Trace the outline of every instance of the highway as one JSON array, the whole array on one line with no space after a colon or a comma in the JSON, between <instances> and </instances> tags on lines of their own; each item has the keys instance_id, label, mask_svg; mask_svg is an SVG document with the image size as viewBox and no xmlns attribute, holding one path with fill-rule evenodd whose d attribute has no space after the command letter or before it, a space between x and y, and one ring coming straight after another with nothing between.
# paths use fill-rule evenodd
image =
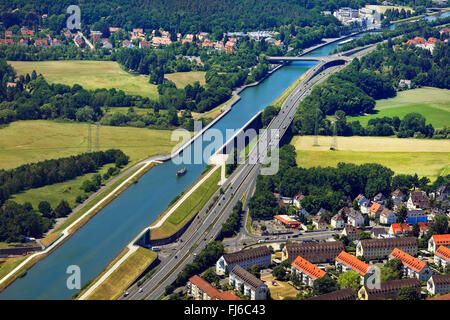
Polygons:
<instances>
[{"instance_id":1,"label":"highway","mask_svg":"<svg viewBox=\"0 0 450 320\"><path fill-rule=\"evenodd\" d=\"M261 135L257 143L251 150L248 157L227 180L220 190L215 193L210 202L199 212L198 216L185 232L178 242L177 250L166 259L162 260L155 273L139 287L135 284L128 291L128 295L120 299L139 299L154 300L159 299L164 293L166 286L174 282L178 274L186 264L192 262L196 254L203 250L207 244L218 236L222 225L228 217L237 201L241 200L244 193L248 192L253 187L257 177L260 172L261 164L266 157L268 151L278 147L279 140L285 133L293 119L299 102L311 92L313 86L322 82L331 74L342 69L344 65L336 66L321 70L327 63L322 61L317 64L306 77L289 96L283 104L279 113L270 123ZM359 57L369 52L369 48L357 53L354 57ZM210 210L207 209L212 203L215 196L220 196ZM268 132L278 131L279 135L268 135Z\"/></svg>"}]
</instances>

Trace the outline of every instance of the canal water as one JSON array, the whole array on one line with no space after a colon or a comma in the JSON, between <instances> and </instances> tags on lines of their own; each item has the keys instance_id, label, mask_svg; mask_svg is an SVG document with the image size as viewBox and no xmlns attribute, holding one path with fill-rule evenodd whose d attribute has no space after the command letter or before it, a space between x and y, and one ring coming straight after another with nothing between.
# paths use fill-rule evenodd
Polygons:
<instances>
[{"instance_id":1,"label":"canal water","mask_svg":"<svg viewBox=\"0 0 450 320\"><path fill-rule=\"evenodd\" d=\"M137 184L133 184L94 217L51 254L35 264L27 273L25 277L16 280L0 294L0 299L70 299L77 290L68 290L66 283L67 279L70 275L66 273L67 268L72 265L79 266L81 271L81 284L93 279L112 261L137 234L152 223L167 207L170 201L194 183L204 170L206 163L196 164L184 164L176 165L172 161L168 161L163 164L153 168L141 178ZM318 62L303 61L290 64L281 68L272 74L257 86L247 88L240 94L241 100L235 104L230 112L208 130L212 128L220 130L225 136L225 129L239 129L258 112L270 104L302 74ZM308 56L326 56L337 47L338 43L332 43L308 54ZM187 168L186 174L177 178L175 172L183 167ZM191 148L196 148L192 145L185 149L183 153L189 152ZM207 145L211 143L198 140L196 143ZM217 150L212 149L211 154Z\"/></svg>"}]
</instances>

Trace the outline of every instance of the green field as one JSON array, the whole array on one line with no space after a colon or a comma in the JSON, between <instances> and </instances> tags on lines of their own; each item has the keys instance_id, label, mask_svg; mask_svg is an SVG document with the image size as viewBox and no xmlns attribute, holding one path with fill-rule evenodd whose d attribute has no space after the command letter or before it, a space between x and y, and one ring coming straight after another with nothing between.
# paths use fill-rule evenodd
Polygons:
<instances>
[{"instance_id":1,"label":"green field","mask_svg":"<svg viewBox=\"0 0 450 320\"><path fill-rule=\"evenodd\" d=\"M137 277L142 274L145 270L156 258L156 253L152 251L140 247L133 253L101 284L88 296L88 300L114 300L120 297L120 296Z\"/></svg>"},{"instance_id":2,"label":"green field","mask_svg":"<svg viewBox=\"0 0 450 320\"><path fill-rule=\"evenodd\" d=\"M378 113L356 117L347 117L348 122L356 120L360 121L361 125L366 126L369 120L374 118L399 116L402 119L406 114L414 112L422 114L426 119L427 123L431 123L436 128L441 128L450 125L450 90L433 88L420 88L416 89L398 92L396 97L388 99L377 100L375 109Z\"/></svg>"},{"instance_id":3,"label":"green field","mask_svg":"<svg viewBox=\"0 0 450 320\"><path fill-rule=\"evenodd\" d=\"M435 140L407 139L372 137L337 137L338 151L329 151L332 137L319 137L319 147L312 146L314 138L310 136L303 136L299 137L294 137L291 142L295 147L297 151L297 164L302 167L327 166L336 167L338 162L345 162L358 164L369 163L378 163L390 168L397 174L412 174L416 173L420 176L426 176L433 180L439 175L450 174L450 141L446 140Z\"/></svg>"},{"instance_id":4,"label":"green field","mask_svg":"<svg viewBox=\"0 0 450 320\"><path fill-rule=\"evenodd\" d=\"M87 151L88 139L88 125L84 123L66 122L68 123L44 120L15 121L0 130L0 169L10 169L28 163L49 159L59 158L82 153ZM104 150L115 148L120 149L130 157L130 162L135 163L150 156L167 153L171 151L176 142L170 141L171 131L167 130L153 130L142 128L101 126L99 132L99 149ZM95 146L95 126L92 126L92 146Z\"/></svg>"},{"instance_id":5,"label":"green field","mask_svg":"<svg viewBox=\"0 0 450 320\"><path fill-rule=\"evenodd\" d=\"M220 169L218 169L184 201L182 203L167 219L162 225L162 226L151 231L151 235L152 239L157 239L170 236L186 223L197 211L201 210L206 203L219 188L220 174Z\"/></svg>"},{"instance_id":6,"label":"green field","mask_svg":"<svg viewBox=\"0 0 450 320\"><path fill-rule=\"evenodd\" d=\"M206 82L205 78L206 72L202 71L192 71L190 72L180 72L168 74L165 74L165 78L169 80L174 82L177 88L184 88L187 84L192 84L197 81L203 86Z\"/></svg>"},{"instance_id":7,"label":"green field","mask_svg":"<svg viewBox=\"0 0 450 320\"><path fill-rule=\"evenodd\" d=\"M53 209L60 203L62 199L66 200L73 209L77 205L76 200L77 196L82 196L86 194L81 188L84 181L92 179L94 175L99 173L102 177L109 167L114 167L114 164L108 164L103 167L96 173L90 173L71 180L42 187L30 189L18 194L13 195L10 199L22 204L26 202L30 202L34 208L37 208L40 202L44 200L49 202ZM103 180L102 184L106 183L114 177L112 177L107 181Z\"/></svg>"},{"instance_id":8,"label":"green field","mask_svg":"<svg viewBox=\"0 0 450 320\"><path fill-rule=\"evenodd\" d=\"M148 82L148 77L141 75L133 75L123 70L116 62L110 61L85 61L70 60L66 61L44 61L34 62L24 61L9 61L8 63L12 65L19 75L28 73L31 74L33 70L42 75L51 83L59 83L69 85L80 84L84 89L114 88L121 90L128 94L135 95L157 99L158 95L157 86Z\"/></svg>"}]
</instances>

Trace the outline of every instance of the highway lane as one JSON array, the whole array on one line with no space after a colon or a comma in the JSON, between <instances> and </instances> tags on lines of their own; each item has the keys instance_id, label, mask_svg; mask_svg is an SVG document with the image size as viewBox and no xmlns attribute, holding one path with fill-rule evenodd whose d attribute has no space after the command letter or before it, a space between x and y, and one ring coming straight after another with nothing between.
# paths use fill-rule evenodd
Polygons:
<instances>
[{"instance_id":1,"label":"highway lane","mask_svg":"<svg viewBox=\"0 0 450 320\"><path fill-rule=\"evenodd\" d=\"M194 256L200 252L210 240L214 239L219 234L222 224L227 218L236 202L242 198L242 194L256 179L259 173L260 164L264 159L268 151L278 147L279 140L285 133L294 117L296 109L300 100L310 93L313 86L322 82L331 74L342 69L344 66L331 67L316 74L326 63L319 62L309 74L289 96L283 104L279 114L274 118L260 137L257 144L252 148L246 161L238 167L221 189L225 190L208 214L206 213L208 205L203 208L197 220L188 229L183 236L186 240L180 243L177 252L160 264L154 275L138 288L135 284L129 291L129 295L124 299L158 299L164 292L165 287L173 282L185 264L192 262ZM267 135L273 130L278 130L280 135ZM363 55L364 50L354 56L359 56ZM196 247L192 248L195 243Z\"/></svg>"}]
</instances>

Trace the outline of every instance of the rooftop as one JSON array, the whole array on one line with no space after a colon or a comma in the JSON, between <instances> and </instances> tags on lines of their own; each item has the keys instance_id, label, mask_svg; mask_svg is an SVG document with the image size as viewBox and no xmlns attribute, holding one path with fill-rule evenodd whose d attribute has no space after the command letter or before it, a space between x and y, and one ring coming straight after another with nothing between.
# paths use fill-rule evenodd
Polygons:
<instances>
[{"instance_id":1,"label":"rooftop","mask_svg":"<svg viewBox=\"0 0 450 320\"><path fill-rule=\"evenodd\" d=\"M350 266L352 270L356 272L362 276L366 275L369 270L369 265L360 260L356 257L344 251L342 251L336 258L337 261L347 266Z\"/></svg>"},{"instance_id":2,"label":"rooftop","mask_svg":"<svg viewBox=\"0 0 450 320\"><path fill-rule=\"evenodd\" d=\"M256 289L260 287L264 282L253 275L243 268L238 265L236 265L232 270L230 274L233 274L237 277L244 281L244 283L248 284L249 285L254 289Z\"/></svg>"},{"instance_id":3,"label":"rooftop","mask_svg":"<svg viewBox=\"0 0 450 320\"><path fill-rule=\"evenodd\" d=\"M246 250L242 250L237 252L227 254L223 256L227 264L233 264L238 263L244 261L251 260L266 256L271 256L270 250L265 246L262 246L258 247Z\"/></svg>"},{"instance_id":4,"label":"rooftop","mask_svg":"<svg viewBox=\"0 0 450 320\"><path fill-rule=\"evenodd\" d=\"M321 278L325 276L326 272L310 262L300 256L298 256L291 265L303 273L307 274L310 278L314 279Z\"/></svg>"},{"instance_id":5,"label":"rooftop","mask_svg":"<svg viewBox=\"0 0 450 320\"><path fill-rule=\"evenodd\" d=\"M419 272L426 266L425 262L420 260L397 248L395 248L391 253L388 258L397 258L401 260L404 266L417 272Z\"/></svg>"}]
</instances>

